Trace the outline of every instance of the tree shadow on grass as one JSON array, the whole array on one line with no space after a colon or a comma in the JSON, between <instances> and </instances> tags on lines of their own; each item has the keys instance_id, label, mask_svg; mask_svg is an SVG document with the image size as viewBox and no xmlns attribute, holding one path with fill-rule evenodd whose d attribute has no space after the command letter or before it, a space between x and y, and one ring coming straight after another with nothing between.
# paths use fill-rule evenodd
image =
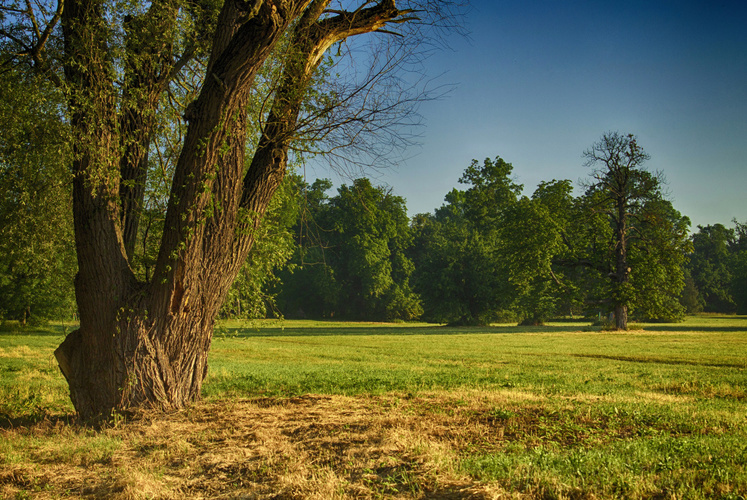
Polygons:
<instances>
[{"instance_id":1,"label":"tree shadow on grass","mask_svg":"<svg viewBox=\"0 0 747 500\"><path fill-rule=\"evenodd\" d=\"M700 366L722 368L738 368L742 369L747 368L747 362L716 362L700 361L685 359L668 358L649 356L620 356L593 354L572 354L571 356L578 358L588 358L640 363L654 364L681 365Z\"/></svg>"},{"instance_id":2,"label":"tree shadow on grass","mask_svg":"<svg viewBox=\"0 0 747 500\"><path fill-rule=\"evenodd\" d=\"M0 336L5 336L9 337L14 336L20 337L29 336L63 337L79 327L77 323L66 323L54 324L21 326L14 322L0 325Z\"/></svg>"},{"instance_id":3,"label":"tree shadow on grass","mask_svg":"<svg viewBox=\"0 0 747 500\"><path fill-rule=\"evenodd\" d=\"M577 331L600 331L597 327L542 326L536 327L497 325L499 326L451 326L435 324L431 326L390 326L386 325L358 326L322 327L318 326L285 328L281 327L232 327L218 326L215 331L215 336L219 338L278 337L342 336L434 336L457 335L493 334L539 333L565 333Z\"/></svg>"},{"instance_id":4,"label":"tree shadow on grass","mask_svg":"<svg viewBox=\"0 0 747 500\"><path fill-rule=\"evenodd\" d=\"M651 332L729 332L734 333L743 332L747 332L747 322L743 327L735 326L726 326L722 327L716 326L699 326L683 325L677 326L676 324L664 325L645 325L644 331Z\"/></svg>"},{"instance_id":5,"label":"tree shadow on grass","mask_svg":"<svg viewBox=\"0 0 747 500\"><path fill-rule=\"evenodd\" d=\"M27 415L15 416L10 415L4 412L0 412L0 429L4 430L25 429L39 426L53 428L60 424L67 426L78 424L79 420L76 414L59 414L37 413Z\"/></svg>"},{"instance_id":6,"label":"tree shadow on grass","mask_svg":"<svg viewBox=\"0 0 747 500\"><path fill-rule=\"evenodd\" d=\"M336 336L435 336L489 334L535 334L583 332L587 333L626 334L626 332L605 331L599 326L575 325L518 326L500 325L478 327L474 326L455 326L439 325L410 327L406 326L390 326L386 325L325 327L319 326L285 328L277 326L267 327L233 327L219 326L215 331L215 338L287 337ZM743 326L717 326L677 324L645 324L640 326L632 325L631 330L641 329L645 332L679 333L686 332L717 332L730 333L747 332L747 320Z\"/></svg>"}]
</instances>

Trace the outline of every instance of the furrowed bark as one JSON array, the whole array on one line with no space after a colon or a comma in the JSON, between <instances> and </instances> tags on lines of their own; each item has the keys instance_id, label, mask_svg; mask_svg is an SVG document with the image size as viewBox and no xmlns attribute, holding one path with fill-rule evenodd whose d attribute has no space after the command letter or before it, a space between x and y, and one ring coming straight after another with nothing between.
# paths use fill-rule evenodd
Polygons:
<instances>
[{"instance_id":1,"label":"furrowed bark","mask_svg":"<svg viewBox=\"0 0 747 500\"><path fill-rule=\"evenodd\" d=\"M630 270L627 259L628 241L628 201L626 196L618 195L616 198L616 215L615 219L616 225L615 232L615 269L614 278L618 293L626 287L630 279ZM616 329L621 330L627 330L628 314L627 298L623 299L618 296L615 306L615 317ZM622 180L621 184L626 184L628 180L626 175L622 175ZM624 193L625 186L618 186L619 191Z\"/></svg>"},{"instance_id":2,"label":"furrowed bark","mask_svg":"<svg viewBox=\"0 0 747 500\"><path fill-rule=\"evenodd\" d=\"M72 401L83 418L91 418L133 408L179 409L198 398L207 369L207 357L216 315L254 240L252 236L285 172L289 145L295 133L305 90L325 51L335 42L355 34L377 30L407 14L396 9L392 0L350 13L338 13L319 20L330 1L227 0L221 11L207 72L200 94L184 113L188 126L181 154L176 165L162 240L151 283L138 283L129 266L142 200L147 153L155 122L153 115L171 60L151 59L152 65L136 65L127 83L130 94L118 117L111 67L106 55L107 28L96 0L72 0L63 20L70 63L66 69L68 82L76 89L71 100L72 126L84 140L77 140L75 193L76 233L80 270L76 283L81 325L56 351L57 360L70 385ZM284 32L297 19L289 58L259 145L247 170L245 163L247 105L255 76ZM150 40L138 49L144 54L157 48ZM174 20L166 15L152 26L167 26ZM112 98L98 102L100 96Z\"/></svg>"},{"instance_id":3,"label":"furrowed bark","mask_svg":"<svg viewBox=\"0 0 747 500\"><path fill-rule=\"evenodd\" d=\"M113 331L119 305L135 284L126 258L119 222L117 159L118 140L116 129L116 100L111 78L112 69L107 44L109 33L103 18L102 5L94 0L69 0L62 15L66 52L69 58L80 63L66 64L65 75L73 90L70 95L71 127L75 134L73 169L75 175L73 189L74 222L79 270L75 285L81 328L69 335L55 353L61 368L70 386L73 403L81 414L88 416L106 413L115 406L118 383L117 373L111 369L115 364Z\"/></svg>"}]
</instances>

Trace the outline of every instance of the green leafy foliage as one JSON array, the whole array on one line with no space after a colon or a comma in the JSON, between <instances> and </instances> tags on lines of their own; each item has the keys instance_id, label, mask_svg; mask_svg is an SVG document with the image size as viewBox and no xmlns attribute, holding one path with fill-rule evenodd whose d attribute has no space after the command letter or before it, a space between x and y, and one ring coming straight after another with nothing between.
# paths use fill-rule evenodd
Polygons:
<instances>
[{"instance_id":1,"label":"green leafy foliage","mask_svg":"<svg viewBox=\"0 0 747 500\"><path fill-rule=\"evenodd\" d=\"M497 312L501 307L501 284L495 254L495 240L453 217L422 215L416 218L413 225L416 236L413 252L416 268L414 280L415 290L423 297L424 319L435 322L465 325L486 324L494 320Z\"/></svg>"},{"instance_id":2,"label":"green leafy foliage","mask_svg":"<svg viewBox=\"0 0 747 500\"><path fill-rule=\"evenodd\" d=\"M698 226L698 232L692 235L692 251L688 267L688 271L692 281L691 290L692 300L696 300L706 312L738 312L747 311L747 225L734 220L735 228L728 228L721 224Z\"/></svg>"},{"instance_id":3,"label":"green leafy foliage","mask_svg":"<svg viewBox=\"0 0 747 500\"><path fill-rule=\"evenodd\" d=\"M418 292L424 297L425 317L431 320L453 324L486 324L496 319L502 310L510 306L507 291L507 267L500 252L500 229L504 222L504 211L515 204L522 187L511 179L512 165L499 157L494 160L486 158L481 166L475 159L461 177L460 182L470 187L464 191L454 190L445 197L446 204L436 211L435 216L419 216L412 225L416 231L415 260L417 272L414 281Z\"/></svg>"},{"instance_id":4,"label":"green leafy foliage","mask_svg":"<svg viewBox=\"0 0 747 500\"><path fill-rule=\"evenodd\" d=\"M459 180L460 183L470 186L464 193L464 211L466 219L477 228L485 233L497 228L500 224L504 209L514 203L522 190L523 186L515 183L511 177L514 167L498 156L493 160L486 158L481 165L474 159Z\"/></svg>"},{"instance_id":5,"label":"green leafy foliage","mask_svg":"<svg viewBox=\"0 0 747 500\"><path fill-rule=\"evenodd\" d=\"M730 259L734 242L734 230L727 228L721 224L698 226L698 232L692 236L693 252L690 258L690 272L699 292L703 298L706 312L734 312L735 305L730 288L733 277L730 263Z\"/></svg>"},{"instance_id":6,"label":"green leafy foliage","mask_svg":"<svg viewBox=\"0 0 747 500\"><path fill-rule=\"evenodd\" d=\"M592 169L583 204L588 215L602 218L595 221L601 226L605 220L610 230L599 230L597 236L587 246L587 265L608 278L608 288L598 288L603 293L593 298L599 303L607 305L607 311L616 313L616 328L626 329L628 314L635 313L647 319L680 319L685 312L678 299L684 285L684 273L683 266L688 248L687 236L690 220L681 216L663 196L661 175L652 173L642 166L650 157L638 144L635 136L612 132L606 134L584 153L586 165Z\"/></svg>"},{"instance_id":7,"label":"green leafy foliage","mask_svg":"<svg viewBox=\"0 0 747 500\"><path fill-rule=\"evenodd\" d=\"M561 259L568 253L563 237L570 222L573 207L572 188L570 181L553 181L539 185L532 198L523 197L505 211L503 224L500 229L501 252L505 255L508 277L514 300L512 308L516 311L520 321L526 324L539 325L556 314L562 305L564 310L568 310L569 302L562 297L569 298L573 287L556 261Z\"/></svg>"},{"instance_id":8,"label":"green leafy foliage","mask_svg":"<svg viewBox=\"0 0 747 500\"><path fill-rule=\"evenodd\" d=\"M0 317L24 322L59 317L70 317L75 311L72 283L76 270L72 224L70 174L67 165L70 153L66 137L67 131L61 111L62 95L45 80L18 70L0 72L0 118L4 124L0 131Z\"/></svg>"},{"instance_id":9,"label":"green leafy foliage","mask_svg":"<svg viewBox=\"0 0 747 500\"><path fill-rule=\"evenodd\" d=\"M287 314L302 316L342 317L355 319L410 320L419 317L422 312L419 299L411 289L409 281L414 265L406 253L413 242L403 199L380 187L374 187L368 179L356 179L351 186L340 186L337 196L328 199L324 193L332 185L327 181L317 181L311 187L302 183L301 188L306 204L298 224L299 246L292 273L285 273L282 301Z\"/></svg>"},{"instance_id":10,"label":"green leafy foliage","mask_svg":"<svg viewBox=\"0 0 747 500\"><path fill-rule=\"evenodd\" d=\"M639 167L648 157L631 136L608 134L587 153L593 164L601 163L604 167L596 168L584 194L574 198L572 183L567 180L541 182L531 197L520 197L522 187L511 180L512 166L500 158L486 160L481 166L474 160L459 181L470 186L466 191L453 190L445 198L446 203L432 215L418 215L412 222L416 241L412 254L416 266L414 284L424 299L425 319L455 324L483 324L500 319L515 319L524 324L539 325L553 316L571 314L606 315L621 305L636 318L652 320L679 320L685 312L679 298L685 283L684 267L690 247L688 239L689 219L680 215L662 195L659 177Z\"/></svg>"},{"instance_id":11,"label":"green leafy foliage","mask_svg":"<svg viewBox=\"0 0 747 500\"><path fill-rule=\"evenodd\" d=\"M638 236L631 246L630 263L634 270L631 274L631 282L634 292L631 301L631 308L638 317L648 320L679 321L684 317L685 309L680 302L679 298L685 286L685 266L691 246L688 236L691 221L673 208L669 201L658 198L644 207L643 217L638 228Z\"/></svg>"},{"instance_id":12,"label":"green leafy foliage","mask_svg":"<svg viewBox=\"0 0 747 500\"><path fill-rule=\"evenodd\" d=\"M283 182L273 198L256 233L256 241L229 292L221 312L221 317L234 318L264 318L274 315L282 315L276 306L276 290L280 283L275 273L284 267L294 254L295 244L292 229L298 215L299 203L297 187L293 178L289 176Z\"/></svg>"}]
</instances>

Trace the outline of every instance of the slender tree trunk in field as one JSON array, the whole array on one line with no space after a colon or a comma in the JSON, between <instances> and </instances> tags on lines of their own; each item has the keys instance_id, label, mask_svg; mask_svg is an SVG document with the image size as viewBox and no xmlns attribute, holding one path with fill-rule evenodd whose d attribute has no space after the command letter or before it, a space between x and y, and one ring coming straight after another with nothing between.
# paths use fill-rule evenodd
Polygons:
<instances>
[{"instance_id":1,"label":"slender tree trunk in field","mask_svg":"<svg viewBox=\"0 0 747 500\"><path fill-rule=\"evenodd\" d=\"M627 305L623 304L616 304L615 309L615 326L617 330L627 330L628 316L628 309Z\"/></svg>"},{"instance_id":2,"label":"slender tree trunk in field","mask_svg":"<svg viewBox=\"0 0 747 500\"><path fill-rule=\"evenodd\" d=\"M205 77L199 96L185 110L188 127L172 183L161 246L151 282L139 282L130 266L142 200L142 180L159 99L178 63L169 58L148 59L150 66L134 64L138 78L125 79L138 106L120 106L114 84L115 69L108 48L112 36L100 0L66 0L62 21L67 61L64 75L70 88L71 127L74 134L74 219L79 270L75 285L81 327L70 334L54 353L67 380L76 410L85 419L110 416L111 412L136 408L179 409L199 398L205 376L215 318L254 241L252 235L285 173L288 147L296 126L305 90L324 53L334 43L352 35L378 30L408 13L397 10L393 0L378 2L353 12L326 11L330 0L252 1L226 0L221 10ZM244 161L247 136L247 106L254 78L278 41L294 20L288 59L258 146L248 167ZM149 35L130 45L130 49L158 55L176 23L176 10L169 0L153 0L144 20L155 20Z\"/></svg>"},{"instance_id":3,"label":"slender tree trunk in field","mask_svg":"<svg viewBox=\"0 0 747 500\"><path fill-rule=\"evenodd\" d=\"M625 288L629 282L630 276L630 270L627 258L628 237L628 233L626 212L627 206L621 201L617 208L618 215L616 232L615 251L615 273L613 278L617 289L615 299L615 327L619 330L627 330L628 316L628 306L626 302L625 292Z\"/></svg>"}]
</instances>

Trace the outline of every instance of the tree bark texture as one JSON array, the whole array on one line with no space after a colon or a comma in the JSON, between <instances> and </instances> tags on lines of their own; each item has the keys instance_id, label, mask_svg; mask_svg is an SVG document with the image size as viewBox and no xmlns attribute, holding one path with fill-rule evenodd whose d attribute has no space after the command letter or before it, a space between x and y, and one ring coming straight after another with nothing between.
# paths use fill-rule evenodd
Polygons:
<instances>
[{"instance_id":1,"label":"tree bark texture","mask_svg":"<svg viewBox=\"0 0 747 500\"><path fill-rule=\"evenodd\" d=\"M627 330L628 316L628 308L626 304L621 304L619 303L615 305L614 315L615 313L615 326L617 330Z\"/></svg>"},{"instance_id":2,"label":"tree bark texture","mask_svg":"<svg viewBox=\"0 0 747 500\"><path fill-rule=\"evenodd\" d=\"M285 172L289 145L294 133L305 90L325 51L334 43L352 35L378 30L390 22L398 22L406 12L397 10L393 0L383 1L352 12L325 12L330 0L226 0L221 10L203 85L198 97L186 108L187 132L175 170L160 249L151 282L139 282L130 266L143 196L148 157L159 99L179 62L162 54L170 50L170 37L178 10L172 0L154 0L142 19L126 19L129 57L120 101L114 84L115 64L110 54L111 35L102 0L66 0L62 21L66 53L65 76L70 89L71 126L74 132L74 212L79 271L75 284L81 327L70 334L54 353L69 385L72 401L80 415L89 420L132 408L179 409L199 398L205 375L215 318L254 241L252 236ZM288 59L259 143L248 169L244 161L247 136L247 106L254 78L280 38L295 20Z\"/></svg>"}]
</instances>

